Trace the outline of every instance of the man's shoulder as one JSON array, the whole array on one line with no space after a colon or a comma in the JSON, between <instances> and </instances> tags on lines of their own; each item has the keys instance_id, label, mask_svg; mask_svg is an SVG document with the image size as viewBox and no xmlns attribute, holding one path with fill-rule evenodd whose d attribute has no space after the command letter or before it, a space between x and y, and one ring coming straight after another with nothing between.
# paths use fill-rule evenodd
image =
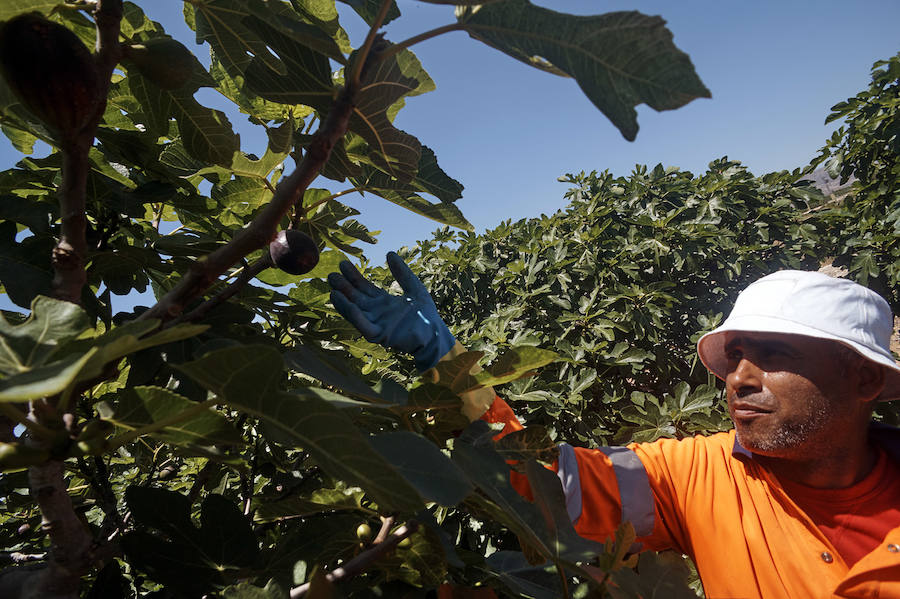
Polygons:
<instances>
[{"instance_id":1,"label":"man's shoulder","mask_svg":"<svg viewBox=\"0 0 900 599\"><path fill-rule=\"evenodd\" d=\"M736 450L741 447L735 443L735 430L709 434L700 434L680 439L666 438L647 443L636 443L628 446L640 454L651 455L666 455L674 457L699 459L703 456L707 459L717 459L728 460Z\"/></svg>"}]
</instances>

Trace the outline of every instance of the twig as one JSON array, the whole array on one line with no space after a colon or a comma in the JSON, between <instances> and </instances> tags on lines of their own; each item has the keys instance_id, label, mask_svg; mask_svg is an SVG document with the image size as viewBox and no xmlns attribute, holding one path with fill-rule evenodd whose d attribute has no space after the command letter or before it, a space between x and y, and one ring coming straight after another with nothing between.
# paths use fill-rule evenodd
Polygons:
<instances>
[{"instance_id":1,"label":"twig","mask_svg":"<svg viewBox=\"0 0 900 599\"><path fill-rule=\"evenodd\" d=\"M182 224L165 234L166 236L171 235L185 228L187 226L183 224Z\"/></svg>"},{"instance_id":2,"label":"twig","mask_svg":"<svg viewBox=\"0 0 900 599\"><path fill-rule=\"evenodd\" d=\"M37 554L26 554L18 552L0 552L0 560L12 562L17 564L22 563L41 561L45 560L47 557L47 553Z\"/></svg>"},{"instance_id":3,"label":"twig","mask_svg":"<svg viewBox=\"0 0 900 599\"><path fill-rule=\"evenodd\" d=\"M418 522L411 520L399 528L382 542L374 545L369 549L362 552L342 566L326 574L326 579L330 582L334 583L349 579L360 574L369 568L372 564L392 550L402 541L418 530ZM309 590L310 584L306 583L291 590L290 599L296 599L304 597Z\"/></svg>"},{"instance_id":4,"label":"twig","mask_svg":"<svg viewBox=\"0 0 900 599\"><path fill-rule=\"evenodd\" d=\"M365 186L355 187L346 189L323 198L313 203L308 206L304 206L304 212L308 214L312 210L316 208L320 205L332 200L351 193L362 192L367 191L369 188Z\"/></svg>"},{"instance_id":5,"label":"twig","mask_svg":"<svg viewBox=\"0 0 900 599\"><path fill-rule=\"evenodd\" d=\"M459 23L451 23L419 34L401 42L393 44L385 50L372 57L374 61L379 62L397 54L403 50L417 43L436 37L445 33L456 31L465 31L465 26Z\"/></svg>"},{"instance_id":6,"label":"twig","mask_svg":"<svg viewBox=\"0 0 900 599\"><path fill-rule=\"evenodd\" d=\"M186 321L196 321L201 319L213 309L226 301L232 297L241 289L249 283L249 281L272 265L270 254L266 251L264 255L252 264L242 268L240 274L236 280L218 294L206 301L186 315L171 322L172 325Z\"/></svg>"},{"instance_id":7,"label":"twig","mask_svg":"<svg viewBox=\"0 0 900 599\"><path fill-rule=\"evenodd\" d=\"M384 542L390 532L390 530L393 525L395 520L393 516L387 517L381 517L382 525L380 530L373 541L373 544L376 545Z\"/></svg>"},{"instance_id":8,"label":"twig","mask_svg":"<svg viewBox=\"0 0 900 599\"><path fill-rule=\"evenodd\" d=\"M281 220L299 199L327 161L334 146L345 134L348 122L353 111L356 86L348 85L340 93L326 119L314 135L307 153L300 162L295 172L280 181L271 200L249 226L237 233L230 242L194 264L177 285L154 306L140 316L139 320L154 318L167 321L180 315L186 304L200 295L229 268L245 256L269 243L276 233Z\"/></svg>"}]
</instances>

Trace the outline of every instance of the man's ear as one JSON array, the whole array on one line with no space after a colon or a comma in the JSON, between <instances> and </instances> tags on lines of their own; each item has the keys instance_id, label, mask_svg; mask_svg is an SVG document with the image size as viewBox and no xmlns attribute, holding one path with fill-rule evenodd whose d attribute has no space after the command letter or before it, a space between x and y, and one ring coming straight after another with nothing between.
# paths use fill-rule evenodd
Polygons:
<instances>
[{"instance_id":1,"label":"man's ear","mask_svg":"<svg viewBox=\"0 0 900 599\"><path fill-rule=\"evenodd\" d=\"M872 401L878 398L883 390L885 384L886 376L884 367L869 360L863 358L857 368L858 386L860 397L866 401Z\"/></svg>"}]
</instances>

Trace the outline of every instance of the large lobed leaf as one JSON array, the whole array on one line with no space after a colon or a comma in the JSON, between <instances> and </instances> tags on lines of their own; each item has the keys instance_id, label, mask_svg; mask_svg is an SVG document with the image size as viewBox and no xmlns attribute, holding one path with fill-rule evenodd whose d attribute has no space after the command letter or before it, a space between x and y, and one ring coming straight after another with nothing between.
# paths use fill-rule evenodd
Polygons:
<instances>
[{"instance_id":1,"label":"large lobed leaf","mask_svg":"<svg viewBox=\"0 0 900 599\"><path fill-rule=\"evenodd\" d=\"M56 7L63 4L63 0L5 0L0 6L0 20L7 20L21 13L35 11L47 14Z\"/></svg>"},{"instance_id":2,"label":"large lobed leaf","mask_svg":"<svg viewBox=\"0 0 900 599\"><path fill-rule=\"evenodd\" d=\"M658 111L678 108L699 97L710 97L710 93L698 77L688 56L674 45L671 34L661 17L645 15L635 11L615 12L593 16L574 16L535 6L526 0L508 0L464 9L459 12L459 22L471 36L527 64L560 75L573 77L588 97L613 123L627 140L634 140L638 130L635 106L643 102Z\"/></svg>"},{"instance_id":3,"label":"large lobed leaf","mask_svg":"<svg viewBox=\"0 0 900 599\"><path fill-rule=\"evenodd\" d=\"M382 4L382 0L339 0L352 7L357 13L362 18L371 26ZM395 0L391 0L391 5L382 24L383 26L400 16L400 12L396 4Z\"/></svg>"},{"instance_id":4,"label":"large lobed leaf","mask_svg":"<svg viewBox=\"0 0 900 599\"><path fill-rule=\"evenodd\" d=\"M126 489L125 500L139 529L126 533L123 539L123 547L131 563L171 589L176 589L185 596L199 596L209 591L213 584L219 584L236 576L239 570L253 565L259 552L258 542L250 521L233 502L221 495L211 494L203 501L200 512L200 526L196 527L191 517L191 499L176 492L162 489L131 486Z\"/></svg>"},{"instance_id":5,"label":"large lobed leaf","mask_svg":"<svg viewBox=\"0 0 900 599\"><path fill-rule=\"evenodd\" d=\"M88 317L82 308L72 303L41 296L32 301L30 316L22 323L17 325L11 325L0 315L0 372L7 375L18 373L44 364L59 347L88 329L90 325Z\"/></svg>"},{"instance_id":6,"label":"large lobed leaf","mask_svg":"<svg viewBox=\"0 0 900 599\"><path fill-rule=\"evenodd\" d=\"M188 418L179 418L184 414L195 409L197 404L178 394L163 388L147 386L139 386L126 389L119 393L113 405L102 402L96 407L104 419L124 428L132 430L155 424L171 422L168 426L159 429L151 434L165 442L182 445L191 445L241 444L242 440L239 432L223 415L209 409L195 414Z\"/></svg>"},{"instance_id":7,"label":"large lobed leaf","mask_svg":"<svg viewBox=\"0 0 900 599\"><path fill-rule=\"evenodd\" d=\"M419 494L372 446L344 412L314 393L292 394L280 390L284 368L281 356L275 349L265 346L238 346L211 352L201 358L177 367L203 386L217 394L232 407L253 414L310 454L325 472L339 480L363 487L383 509L416 510L423 504Z\"/></svg>"},{"instance_id":8,"label":"large lobed leaf","mask_svg":"<svg viewBox=\"0 0 900 599\"><path fill-rule=\"evenodd\" d=\"M421 153L421 144L415 137L398 129L392 124L393 106L407 96L416 95L434 89L434 84L414 54L407 49L383 59L378 57L377 52L389 48L390 44L384 40L378 40L373 48L374 58L370 56L361 74L359 94L348 125L349 130L361 136L370 145L370 157L378 167L400 181L409 181L417 174Z\"/></svg>"}]
</instances>

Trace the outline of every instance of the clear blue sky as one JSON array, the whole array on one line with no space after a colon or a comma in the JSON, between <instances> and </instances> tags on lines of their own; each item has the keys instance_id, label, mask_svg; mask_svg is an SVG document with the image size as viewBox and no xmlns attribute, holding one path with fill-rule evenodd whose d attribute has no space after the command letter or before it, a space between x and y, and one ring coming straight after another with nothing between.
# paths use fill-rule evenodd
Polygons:
<instances>
[{"instance_id":1,"label":"clear blue sky","mask_svg":"<svg viewBox=\"0 0 900 599\"><path fill-rule=\"evenodd\" d=\"M605 169L626 176L636 163L668 165L702 173L709 161L725 155L743 162L756 174L806 165L835 127L823 125L830 107L867 86L871 63L900 52L900 4L897 0L821 1L762 0L755 2L688 0L682 2L640 1L543 0L536 3L564 12L588 14L631 9L665 18L679 48L688 53L713 98L697 100L680 110L658 113L644 106L638 107L640 131L635 142L627 142L580 92L575 82L534 70L456 31L412 47L436 83L437 91L410 99L395 123L435 150L442 169L465 185L464 197L456 203L479 233L507 218L520 219L561 209L566 186L556 181L562 173ZM438 225L369 194L364 198L341 198L361 211L360 221L382 232L378 245L365 253L379 262L386 251L426 238ZM453 20L453 7L398 0L403 16L386 27L387 38L395 42ZM152 18L162 23L170 34L185 41L205 63L209 50L196 44L182 17L180 1L136 0ZM243 151L261 154L265 143L260 135L250 132L243 115L235 112L229 118L242 136ZM342 21L355 46L361 44L365 32L354 13L344 9ZM0 168L12 166L19 157L4 138L0 142ZM214 92L200 90L199 101L219 107ZM341 189L321 179L312 185Z\"/></svg>"}]
</instances>

